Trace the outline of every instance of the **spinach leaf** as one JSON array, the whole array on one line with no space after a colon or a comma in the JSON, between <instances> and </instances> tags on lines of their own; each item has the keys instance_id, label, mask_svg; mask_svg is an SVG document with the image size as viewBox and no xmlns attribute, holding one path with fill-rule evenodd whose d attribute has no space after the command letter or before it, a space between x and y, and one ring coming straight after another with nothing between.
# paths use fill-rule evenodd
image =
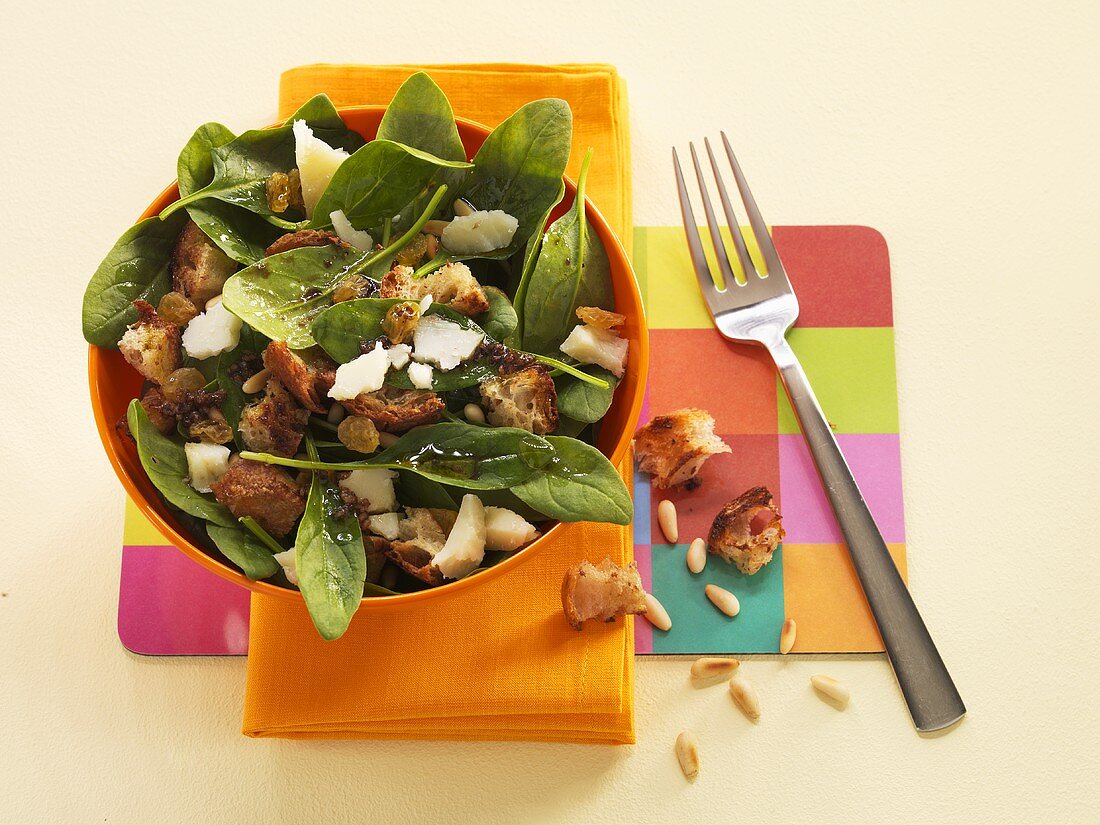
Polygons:
<instances>
[{"instance_id":1,"label":"spinach leaf","mask_svg":"<svg viewBox=\"0 0 1100 825\"><path fill-rule=\"evenodd\" d=\"M426 73L418 72L409 77L398 90L388 107L379 126L377 138L392 141L427 152L439 158L452 161L467 161L466 151L459 135L451 106L444 93ZM435 180L445 183L454 192L458 192L468 173L462 169L451 169L444 167L436 171ZM423 205L421 196L401 213L400 223L406 223L405 213L417 214ZM440 214L450 214L448 206Z\"/></svg>"},{"instance_id":2,"label":"spinach leaf","mask_svg":"<svg viewBox=\"0 0 1100 825\"><path fill-rule=\"evenodd\" d=\"M589 427L589 423L572 418L565 414L561 414L559 409L559 421L558 426L553 435L566 436L574 438L580 438L585 429Z\"/></svg>"},{"instance_id":3,"label":"spinach leaf","mask_svg":"<svg viewBox=\"0 0 1100 825\"><path fill-rule=\"evenodd\" d=\"M429 479L407 470L399 470L396 485L396 492L398 500L406 507L421 507L447 509L457 511L459 506L446 487L439 482Z\"/></svg>"},{"instance_id":4,"label":"spinach leaf","mask_svg":"<svg viewBox=\"0 0 1100 825\"><path fill-rule=\"evenodd\" d=\"M211 153L213 172L211 183L170 205L161 214L161 219L190 204L211 198L242 207L261 216L270 223L283 228L296 229L299 224L281 217L271 211L266 194L266 181L274 172L287 172L295 167L295 142L292 127L294 121L303 120L311 127L317 137L334 147L354 151L365 144L360 135L347 129L331 101L324 95L319 95L306 102L282 127L247 131L227 144L213 148Z\"/></svg>"},{"instance_id":5,"label":"spinach leaf","mask_svg":"<svg viewBox=\"0 0 1100 825\"><path fill-rule=\"evenodd\" d=\"M508 297L501 289L487 285L484 290L490 306L489 310L477 317L477 323L493 340L502 342L509 338L517 327L518 319L516 311Z\"/></svg>"},{"instance_id":6,"label":"spinach leaf","mask_svg":"<svg viewBox=\"0 0 1100 825\"><path fill-rule=\"evenodd\" d=\"M247 265L262 259L267 246L278 236L279 231L258 215L213 199L207 199L186 208L189 216L210 239L229 256L238 262ZM212 152L215 148L226 145L235 139L234 133L221 124L212 122L199 127L181 151L177 163L177 173L180 196L185 197L205 187L212 181L214 174Z\"/></svg>"},{"instance_id":7,"label":"spinach leaf","mask_svg":"<svg viewBox=\"0 0 1100 825\"><path fill-rule=\"evenodd\" d=\"M559 99L542 99L526 104L494 129L474 158L474 170L462 195L480 210L500 209L515 217L520 224L511 243L506 248L476 256L499 258L508 257L525 244L532 235L541 230L547 213L558 196L569 155L572 135L572 113L567 103Z\"/></svg>"},{"instance_id":8,"label":"spinach leaf","mask_svg":"<svg viewBox=\"0 0 1100 825\"><path fill-rule=\"evenodd\" d=\"M534 352L555 353L578 321L574 313L579 306L597 306L609 309L614 305L607 255L597 235L591 231L584 214L584 193L591 156L590 150L584 160L578 181L577 194L572 208L549 227L526 289L523 306L523 348Z\"/></svg>"},{"instance_id":9,"label":"spinach leaf","mask_svg":"<svg viewBox=\"0 0 1100 825\"><path fill-rule=\"evenodd\" d=\"M560 436L547 436L545 440L554 448L554 460L539 472L525 481L511 487L513 493L539 512L566 522L589 521L629 524L633 516L633 506L629 491L618 472L605 456L597 449L572 438Z\"/></svg>"},{"instance_id":10,"label":"spinach leaf","mask_svg":"<svg viewBox=\"0 0 1100 825\"><path fill-rule=\"evenodd\" d=\"M239 526L227 527L214 524L207 524L207 533L220 552L241 569L250 580L261 580L270 577L281 569L271 552L261 541Z\"/></svg>"},{"instance_id":11,"label":"spinach leaf","mask_svg":"<svg viewBox=\"0 0 1100 825\"><path fill-rule=\"evenodd\" d=\"M612 373L602 368L596 367L590 372L607 383L607 388L597 386L568 374L555 377L559 413L585 423L593 423L600 420L607 412L613 400L615 390L620 380Z\"/></svg>"},{"instance_id":12,"label":"spinach leaf","mask_svg":"<svg viewBox=\"0 0 1100 825\"><path fill-rule=\"evenodd\" d=\"M344 634L363 597L366 574L366 555L360 526L354 514L350 513L341 498L338 487L329 473L314 472L304 513L300 522L295 541L298 584L313 622L323 639L333 640Z\"/></svg>"},{"instance_id":13,"label":"spinach leaf","mask_svg":"<svg viewBox=\"0 0 1100 825\"><path fill-rule=\"evenodd\" d=\"M514 306L517 312L518 322L511 341L505 342L518 347L522 343L523 327L523 310L530 279L532 274L544 241L546 226L551 214L564 197L566 189L564 179L560 183L557 196L539 221L527 242L518 280L514 292Z\"/></svg>"},{"instance_id":14,"label":"spinach leaf","mask_svg":"<svg viewBox=\"0 0 1100 825\"><path fill-rule=\"evenodd\" d=\"M155 305L171 288L169 261L173 247L185 221L181 214L167 221L151 218L142 221L127 230L96 269L85 291L82 308L82 324L84 337L89 343L114 349L129 324L136 322L138 315L131 302L141 299Z\"/></svg>"},{"instance_id":15,"label":"spinach leaf","mask_svg":"<svg viewBox=\"0 0 1100 825\"><path fill-rule=\"evenodd\" d=\"M284 340L290 348L299 349L311 346L315 343L309 331L315 316L332 306L331 293L370 256L353 249L341 249L333 245L318 247L302 247L268 257L230 277L223 286L223 304L248 325L272 340Z\"/></svg>"},{"instance_id":16,"label":"spinach leaf","mask_svg":"<svg viewBox=\"0 0 1100 825\"><path fill-rule=\"evenodd\" d=\"M238 449L244 449L245 445L238 428L242 411L251 399L243 392L241 384L229 377L229 369L248 353L261 353L268 343L267 339L245 324L241 329L238 345L233 350L220 354L216 360L216 379L217 388L225 392L225 399L221 406L221 410L233 432Z\"/></svg>"},{"instance_id":17,"label":"spinach leaf","mask_svg":"<svg viewBox=\"0 0 1100 825\"><path fill-rule=\"evenodd\" d=\"M237 527L237 522L228 509L213 499L211 495L197 492L186 482L189 470L183 446L163 435L153 426L139 400L135 399L129 405L127 416L128 425L136 441L139 458L150 480L170 504L189 514L224 527Z\"/></svg>"},{"instance_id":18,"label":"spinach leaf","mask_svg":"<svg viewBox=\"0 0 1100 825\"><path fill-rule=\"evenodd\" d=\"M509 489L500 489L498 490L482 490L477 492L478 497L486 507L491 506L500 507L511 510L530 522L535 523L546 520L546 516L531 507L519 498Z\"/></svg>"},{"instance_id":19,"label":"spinach leaf","mask_svg":"<svg viewBox=\"0 0 1100 825\"><path fill-rule=\"evenodd\" d=\"M417 199L444 180L438 174L441 169L466 170L471 166L464 158L460 161L445 160L415 149L388 140L375 140L357 151L339 166L317 204L311 223L314 228L326 228L332 225L330 213L341 209L353 225L373 231L377 237L384 219L392 217L408 207L420 211L424 205Z\"/></svg>"}]
</instances>

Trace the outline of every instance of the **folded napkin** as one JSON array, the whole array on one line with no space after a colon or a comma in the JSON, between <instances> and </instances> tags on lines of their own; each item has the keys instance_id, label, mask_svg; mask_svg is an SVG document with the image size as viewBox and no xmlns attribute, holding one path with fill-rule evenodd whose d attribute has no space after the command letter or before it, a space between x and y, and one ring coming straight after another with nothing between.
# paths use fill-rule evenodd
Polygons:
<instances>
[{"instance_id":1,"label":"folded napkin","mask_svg":"<svg viewBox=\"0 0 1100 825\"><path fill-rule=\"evenodd\" d=\"M633 619L572 631L561 613L560 586L566 568L584 558L597 562L608 556L620 564L633 560L631 528L599 524L563 525L549 545L518 567L489 582L405 608L359 611L343 638L327 643L318 636L302 603L253 594L243 732L254 737L527 740L618 744L633 742ZM587 147L595 148L587 192L626 245L632 235L629 154L625 89L614 69L607 66L317 66L292 69L282 76L279 114L284 118L315 93L326 92L337 105L386 104L406 76L423 67L447 94L457 114L493 126L531 99L554 96L568 100L574 113L574 140L569 172L575 176ZM630 459L619 470L630 485Z\"/></svg>"}]
</instances>

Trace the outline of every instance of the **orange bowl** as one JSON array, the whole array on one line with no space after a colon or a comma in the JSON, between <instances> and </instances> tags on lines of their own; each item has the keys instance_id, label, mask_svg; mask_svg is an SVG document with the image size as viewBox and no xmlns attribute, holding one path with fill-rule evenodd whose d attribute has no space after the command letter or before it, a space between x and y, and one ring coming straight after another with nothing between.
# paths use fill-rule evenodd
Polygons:
<instances>
[{"instance_id":1,"label":"orange bowl","mask_svg":"<svg viewBox=\"0 0 1100 825\"><path fill-rule=\"evenodd\" d=\"M267 595L296 600L301 598L299 591L249 579L238 570L211 555L190 537L186 528L161 499L141 466L133 442L117 433L115 424L123 417L131 400L139 396L143 382L141 376L125 362L119 351L89 346L89 379L92 404L99 434L115 472L137 507L171 543L208 570L243 587ZM627 455L641 409L648 366L648 333L639 287L625 250L597 209L586 199L586 216L607 250L617 310L628 318L620 331L629 341L629 362L610 409L601 423L597 445L617 466ZM439 587L391 596L363 598L362 609L391 608L440 596L489 581L529 559L566 526L556 522L540 538L503 561L476 574ZM340 109L346 124L369 141L374 137L386 107L362 106ZM490 131L486 127L468 120L457 119L459 133L469 157L473 157ZM141 220L156 215L179 197L176 183L167 187L141 215ZM556 218L570 207L576 195L575 181L565 178L567 195L552 217Z\"/></svg>"}]
</instances>

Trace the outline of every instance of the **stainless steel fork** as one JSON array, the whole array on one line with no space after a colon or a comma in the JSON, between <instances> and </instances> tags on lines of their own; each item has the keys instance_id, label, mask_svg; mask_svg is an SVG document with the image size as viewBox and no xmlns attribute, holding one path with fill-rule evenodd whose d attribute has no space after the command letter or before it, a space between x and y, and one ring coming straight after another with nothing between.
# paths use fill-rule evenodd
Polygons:
<instances>
[{"instance_id":1,"label":"stainless steel fork","mask_svg":"<svg viewBox=\"0 0 1100 825\"><path fill-rule=\"evenodd\" d=\"M689 252L702 292L717 329L729 340L763 345L772 356L795 411L850 552L856 570L916 728L923 733L948 727L965 715L966 708L893 561L804 372L785 336L800 313L796 296L724 131L721 138L753 233L765 264L765 272L759 272L751 260L709 140L705 145L737 259L746 275L744 284L737 282L714 212L694 144L690 149L721 279L717 284L707 261L676 151L672 153Z\"/></svg>"}]
</instances>

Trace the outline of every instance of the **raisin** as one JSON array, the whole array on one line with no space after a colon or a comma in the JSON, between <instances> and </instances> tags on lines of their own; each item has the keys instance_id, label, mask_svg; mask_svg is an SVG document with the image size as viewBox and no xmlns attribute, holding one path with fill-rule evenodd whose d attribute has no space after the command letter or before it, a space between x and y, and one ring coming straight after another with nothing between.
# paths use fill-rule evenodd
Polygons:
<instances>
[{"instance_id":1,"label":"raisin","mask_svg":"<svg viewBox=\"0 0 1100 825\"><path fill-rule=\"evenodd\" d=\"M379 447L379 433L373 421L365 416L352 415L346 418L340 423L337 434L339 439L348 449L362 453L372 453Z\"/></svg>"},{"instance_id":2,"label":"raisin","mask_svg":"<svg viewBox=\"0 0 1100 825\"><path fill-rule=\"evenodd\" d=\"M371 297L375 291L373 282L361 275L352 275L340 284L333 293L333 302L335 303L362 298Z\"/></svg>"},{"instance_id":3,"label":"raisin","mask_svg":"<svg viewBox=\"0 0 1100 825\"><path fill-rule=\"evenodd\" d=\"M414 267L424 256L428 248L428 244L427 235L419 234L396 254L396 258L399 264L406 266Z\"/></svg>"},{"instance_id":4,"label":"raisin","mask_svg":"<svg viewBox=\"0 0 1100 825\"><path fill-rule=\"evenodd\" d=\"M178 403L189 393L201 389L207 384L207 380L199 370L191 367L184 367L176 370L169 375L162 387L162 393L167 400L173 403Z\"/></svg>"},{"instance_id":5,"label":"raisin","mask_svg":"<svg viewBox=\"0 0 1100 825\"><path fill-rule=\"evenodd\" d=\"M188 423L188 432L189 436L205 442L217 444L225 444L233 440L233 432L224 415L218 409L209 409L206 417Z\"/></svg>"},{"instance_id":6,"label":"raisin","mask_svg":"<svg viewBox=\"0 0 1100 825\"><path fill-rule=\"evenodd\" d=\"M420 308L418 303L413 301L404 301L393 306L387 311L381 323L381 327L393 344L401 344L411 339L418 325L420 317Z\"/></svg>"},{"instance_id":7,"label":"raisin","mask_svg":"<svg viewBox=\"0 0 1100 825\"><path fill-rule=\"evenodd\" d=\"M161 299L156 310L157 315L165 320L183 327L200 313L191 301L179 292L172 291L164 295Z\"/></svg>"},{"instance_id":8,"label":"raisin","mask_svg":"<svg viewBox=\"0 0 1100 825\"><path fill-rule=\"evenodd\" d=\"M278 214L286 212L290 207L303 207L303 202L299 172L296 168L287 173L277 172L272 174L266 181L266 194L268 205L272 212Z\"/></svg>"}]
</instances>

